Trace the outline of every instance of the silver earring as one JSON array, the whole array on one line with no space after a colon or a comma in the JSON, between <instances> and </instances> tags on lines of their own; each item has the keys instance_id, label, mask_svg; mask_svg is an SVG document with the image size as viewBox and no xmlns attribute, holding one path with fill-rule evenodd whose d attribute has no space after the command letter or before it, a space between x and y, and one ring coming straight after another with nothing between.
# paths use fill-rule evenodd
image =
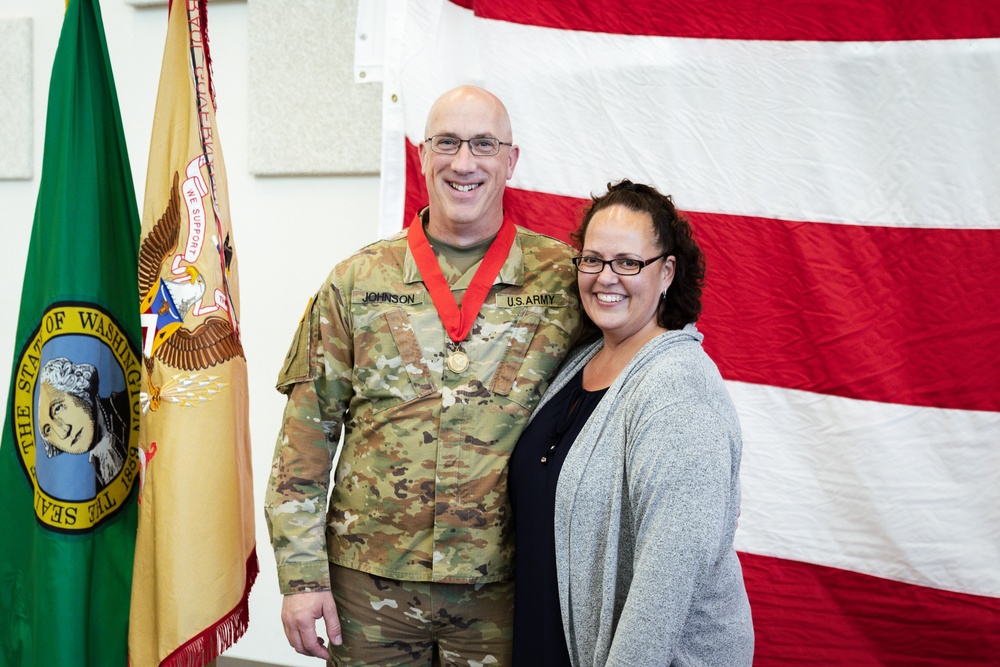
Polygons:
<instances>
[{"instance_id":1,"label":"silver earring","mask_svg":"<svg viewBox=\"0 0 1000 667\"><path fill-rule=\"evenodd\" d=\"M667 290L664 290L661 294L661 300L663 300L665 301L667 297Z\"/></svg>"}]
</instances>

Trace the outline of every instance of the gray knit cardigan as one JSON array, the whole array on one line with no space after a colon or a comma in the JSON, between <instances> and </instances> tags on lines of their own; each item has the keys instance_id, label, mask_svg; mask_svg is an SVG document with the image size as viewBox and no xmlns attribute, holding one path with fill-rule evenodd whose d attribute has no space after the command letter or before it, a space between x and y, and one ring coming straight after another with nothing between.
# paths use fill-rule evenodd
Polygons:
<instances>
[{"instance_id":1,"label":"gray knit cardigan","mask_svg":"<svg viewBox=\"0 0 1000 667\"><path fill-rule=\"evenodd\" d=\"M570 450L558 480L555 513L555 531L559 597L570 656L574 667L649 667L656 666L743 667L752 664L754 636L749 604L733 540L739 508L740 429L738 418L718 369L701 347L702 335L692 326L661 334L644 346L607 391ZM541 401L535 413L604 346L600 341L572 354Z\"/></svg>"}]
</instances>

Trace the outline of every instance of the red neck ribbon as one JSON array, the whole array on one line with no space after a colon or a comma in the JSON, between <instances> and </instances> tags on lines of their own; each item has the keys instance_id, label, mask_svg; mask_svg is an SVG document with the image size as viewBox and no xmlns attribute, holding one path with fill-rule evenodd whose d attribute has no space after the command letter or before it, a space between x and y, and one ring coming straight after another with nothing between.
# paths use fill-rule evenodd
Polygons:
<instances>
[{"instance_id":1,"label":"red neck ribbon","mask_svg":"<svg viewBox=\"0 0 1000 667\"><path fill-rule=\"evenodd\" d=\"M488 249L463 298L461 309L457 304L424 231L419 213L408 228L407 242L432 301L449 336L457 344L466 338L501 268L506 260L516 235L516 226L505 217L497 235Z\"/></svg>"}]
</instances>

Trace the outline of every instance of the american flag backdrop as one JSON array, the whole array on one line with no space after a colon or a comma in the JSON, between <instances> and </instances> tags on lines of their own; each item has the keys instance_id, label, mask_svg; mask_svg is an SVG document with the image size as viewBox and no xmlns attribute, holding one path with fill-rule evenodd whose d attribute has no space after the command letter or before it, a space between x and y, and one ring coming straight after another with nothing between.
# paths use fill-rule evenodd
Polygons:
<instances>
[{"instance_id":1,"label":"american flag backdrop","mask_svg":"<svg viewBox=\"0 0 1000 667\"><path fill-rule=\"evenodd\" d=\"M744 432L743 499L737 538L757 633L756 665L1000 665L1000 3L995 0L755 0L602 2L598 0L413 0L389 4L385 76L382 233L398 230L426 201L417 155L427 110L441 91L470 82L496 92L509 108L521 157L505 196L505 210L517 223L567 240L589 196L623 177L654 184L689 215L709 265L700 329L738 407Z\"/></svg>"}]
</instances>

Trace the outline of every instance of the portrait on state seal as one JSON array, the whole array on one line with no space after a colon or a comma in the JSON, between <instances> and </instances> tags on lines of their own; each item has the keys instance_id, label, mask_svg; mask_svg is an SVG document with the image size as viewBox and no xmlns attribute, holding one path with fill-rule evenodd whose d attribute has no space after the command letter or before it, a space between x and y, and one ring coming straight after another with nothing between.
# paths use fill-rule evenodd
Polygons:
<instances>
[{"instance_id":1,"label":"portrait on state seal","mask_svg":"<svg viewBox=\"0 0 1000 667\"><path fill-rule=\"evenodd\" d=\"M44 364L40 373L36 422L46 458L50 460L63 454L86 455L88 463L93 467L97 491L108 485L122 468L128 453L127 437L130 417L128 395L124 390L101 393L101 381L99 369L90 363L75 362L65 357L57 357ZM40 477L40 484L45 487L44 477ZM36 463L40 469L45 465L40 461Z\"/></svg>"}]
</instances>

